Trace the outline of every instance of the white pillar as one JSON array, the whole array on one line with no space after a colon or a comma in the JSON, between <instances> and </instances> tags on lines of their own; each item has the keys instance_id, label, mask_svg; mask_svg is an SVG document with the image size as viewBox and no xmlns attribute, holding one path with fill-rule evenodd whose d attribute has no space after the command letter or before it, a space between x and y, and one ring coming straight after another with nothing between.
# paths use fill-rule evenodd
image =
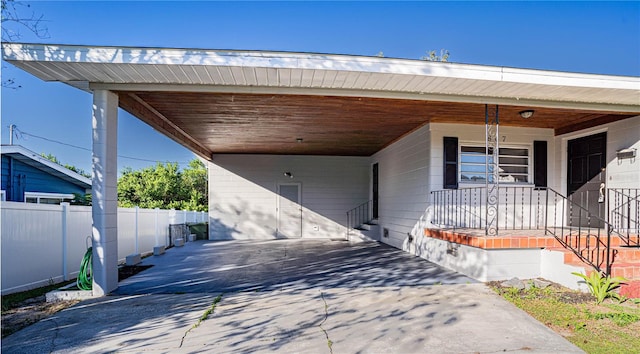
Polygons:
<instances>
[{"instance_id":1,"label":"white pillar","mask_svg":"<svg viewBox=\"0 0 640 354\"><path fill-rule=\"evenodd\" d=\"M139 206L136 205L135 208L135 254L139 254L139 239L138 241L139 235Z\"/></svg>"},{"instance_id":2,"label":"white pillar","mask_svg":"<svg viewBox=\"0 0 640 354\"><path fill-rule=\"evenodd\" d=\"M155 242L154 246L159 246L159 242L158 240L159 234L158 236L159 230L159 224L158 226L159 219L158 221L159 213L159 208L155 208Z\"/></svg>"},{"instance_id":3,"label":"white pillar","mask_svg":"<svg viewBox=\"0 0 640 354\"><path fill-rule=\"evenodd\" d=\"M118 97L115 93L105 90L95 90L93 94L93 117L92 122L93 144L92 167L92 212L93 224L92 235L93 257L93 296L103 296L118 288L117 219L117 121Z\"/></svg>"},{"instance_id":4,"label":"white pillar","mask_svg":"<svg viewBox=\"0 0 640 354\"><path fill-rule=\"evenodd\" d=\"M68 208L70 204L67 202L63 202L60 204L62 208L62 263L63 281L68 281L68 267L67 269L68 263L67 243L68 235L68 222L69 210Z\"/></svg>"}]
</instances>

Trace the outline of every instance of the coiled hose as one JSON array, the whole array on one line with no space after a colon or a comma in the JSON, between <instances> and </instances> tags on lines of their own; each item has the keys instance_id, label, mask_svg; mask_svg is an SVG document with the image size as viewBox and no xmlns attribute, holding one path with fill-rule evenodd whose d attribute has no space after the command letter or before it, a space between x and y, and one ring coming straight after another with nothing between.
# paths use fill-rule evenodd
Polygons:
<instances>
[{"instance_id":1,"label":"coiled hose","mask_svg":"<svg viewBox=\"0 0 640 354\"><path fill-rule=\"evenodd\" d=\"M83 257L80 268L80 272L78 275L76 284L77 284L78 289L83 290L92 290L92 247L89 247Z\"/></svg>"}]
</instances>

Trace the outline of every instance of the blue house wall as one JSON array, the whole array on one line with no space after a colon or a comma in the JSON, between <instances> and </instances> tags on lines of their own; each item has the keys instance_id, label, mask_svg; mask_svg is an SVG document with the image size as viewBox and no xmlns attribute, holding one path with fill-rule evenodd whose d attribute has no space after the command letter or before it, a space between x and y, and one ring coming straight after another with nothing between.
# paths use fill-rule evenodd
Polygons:
<instances>
[{"instance_id":1,"label":"blue house wall","mask_svg":"<svg viewBox=\"0 0 640 354\"><path fill-rule=\"evenodd\" d=\"M5 155L2 155L1 162L1 189L5 191L7 201L24 202L24 192L61 193L70 194L74 193L85 194L85 189L79 186L31 166ZM12 183L8 183L11 179Z\"/></svg>"}]
</instances>

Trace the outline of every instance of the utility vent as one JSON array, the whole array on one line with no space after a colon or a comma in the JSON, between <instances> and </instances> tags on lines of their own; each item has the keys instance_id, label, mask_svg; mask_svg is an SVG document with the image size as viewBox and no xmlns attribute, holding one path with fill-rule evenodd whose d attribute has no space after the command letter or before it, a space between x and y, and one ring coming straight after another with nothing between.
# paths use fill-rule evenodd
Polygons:
<instances>
[{"instance_id":1,"label":"utility vent","mask_svg":"<svg viewBox=\"0 0 640 354\"><path fill-rule=\"evenodd\" d=\"M389 236L389 232L388 228L383 228L383 237L388 238Z\"/></svg>"}]
</instances>

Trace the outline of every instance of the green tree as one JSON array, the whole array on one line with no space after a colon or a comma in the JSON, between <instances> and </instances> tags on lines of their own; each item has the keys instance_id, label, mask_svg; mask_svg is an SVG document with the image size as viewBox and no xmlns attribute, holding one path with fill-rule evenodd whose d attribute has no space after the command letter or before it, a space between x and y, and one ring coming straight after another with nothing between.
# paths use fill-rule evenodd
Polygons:
<instances>
[{"instance_id":1,"label":"green tree","mask_svg":"<svg viewBox=\"0 0 640 354\"><path fill-rule=\"evenodd\" d=\"M84 170L73 165L65 164L58 160L57 157L49 153L50 154L41 153L41 156L49 160L50 161L55 163L66 168L83 176L87 178L91 178L91 174L86 172Z\"/></svg>"},{"instance_id":2,"label":"green tree","mask_svg":"<svg viewBox=\"0 0 640 354\"><path fill-rule=\"evenodd\" d=\"M123 207L130 207L137 206L145 208L178 209L202 211L208 211L207 176L207 172L204 164L195 158L184 171L180 171L177 163L158 163L154 166L138 170L134 170L130 168L125 169L118 181L118 197L119 205Z\"/></svg>"},{"instance_id":3,"label":"green tree","mask_svg":"<svg viewBox=\"0 0 640 354\"><path fill-rule=\"evenodd\" d=\"M420 60L430 61L434 61L447 62L450 55L449 51L444 49L441 49L439 54L434 50L428 51L426 56L422 56Z\"/></svg>"}]
</instances>

